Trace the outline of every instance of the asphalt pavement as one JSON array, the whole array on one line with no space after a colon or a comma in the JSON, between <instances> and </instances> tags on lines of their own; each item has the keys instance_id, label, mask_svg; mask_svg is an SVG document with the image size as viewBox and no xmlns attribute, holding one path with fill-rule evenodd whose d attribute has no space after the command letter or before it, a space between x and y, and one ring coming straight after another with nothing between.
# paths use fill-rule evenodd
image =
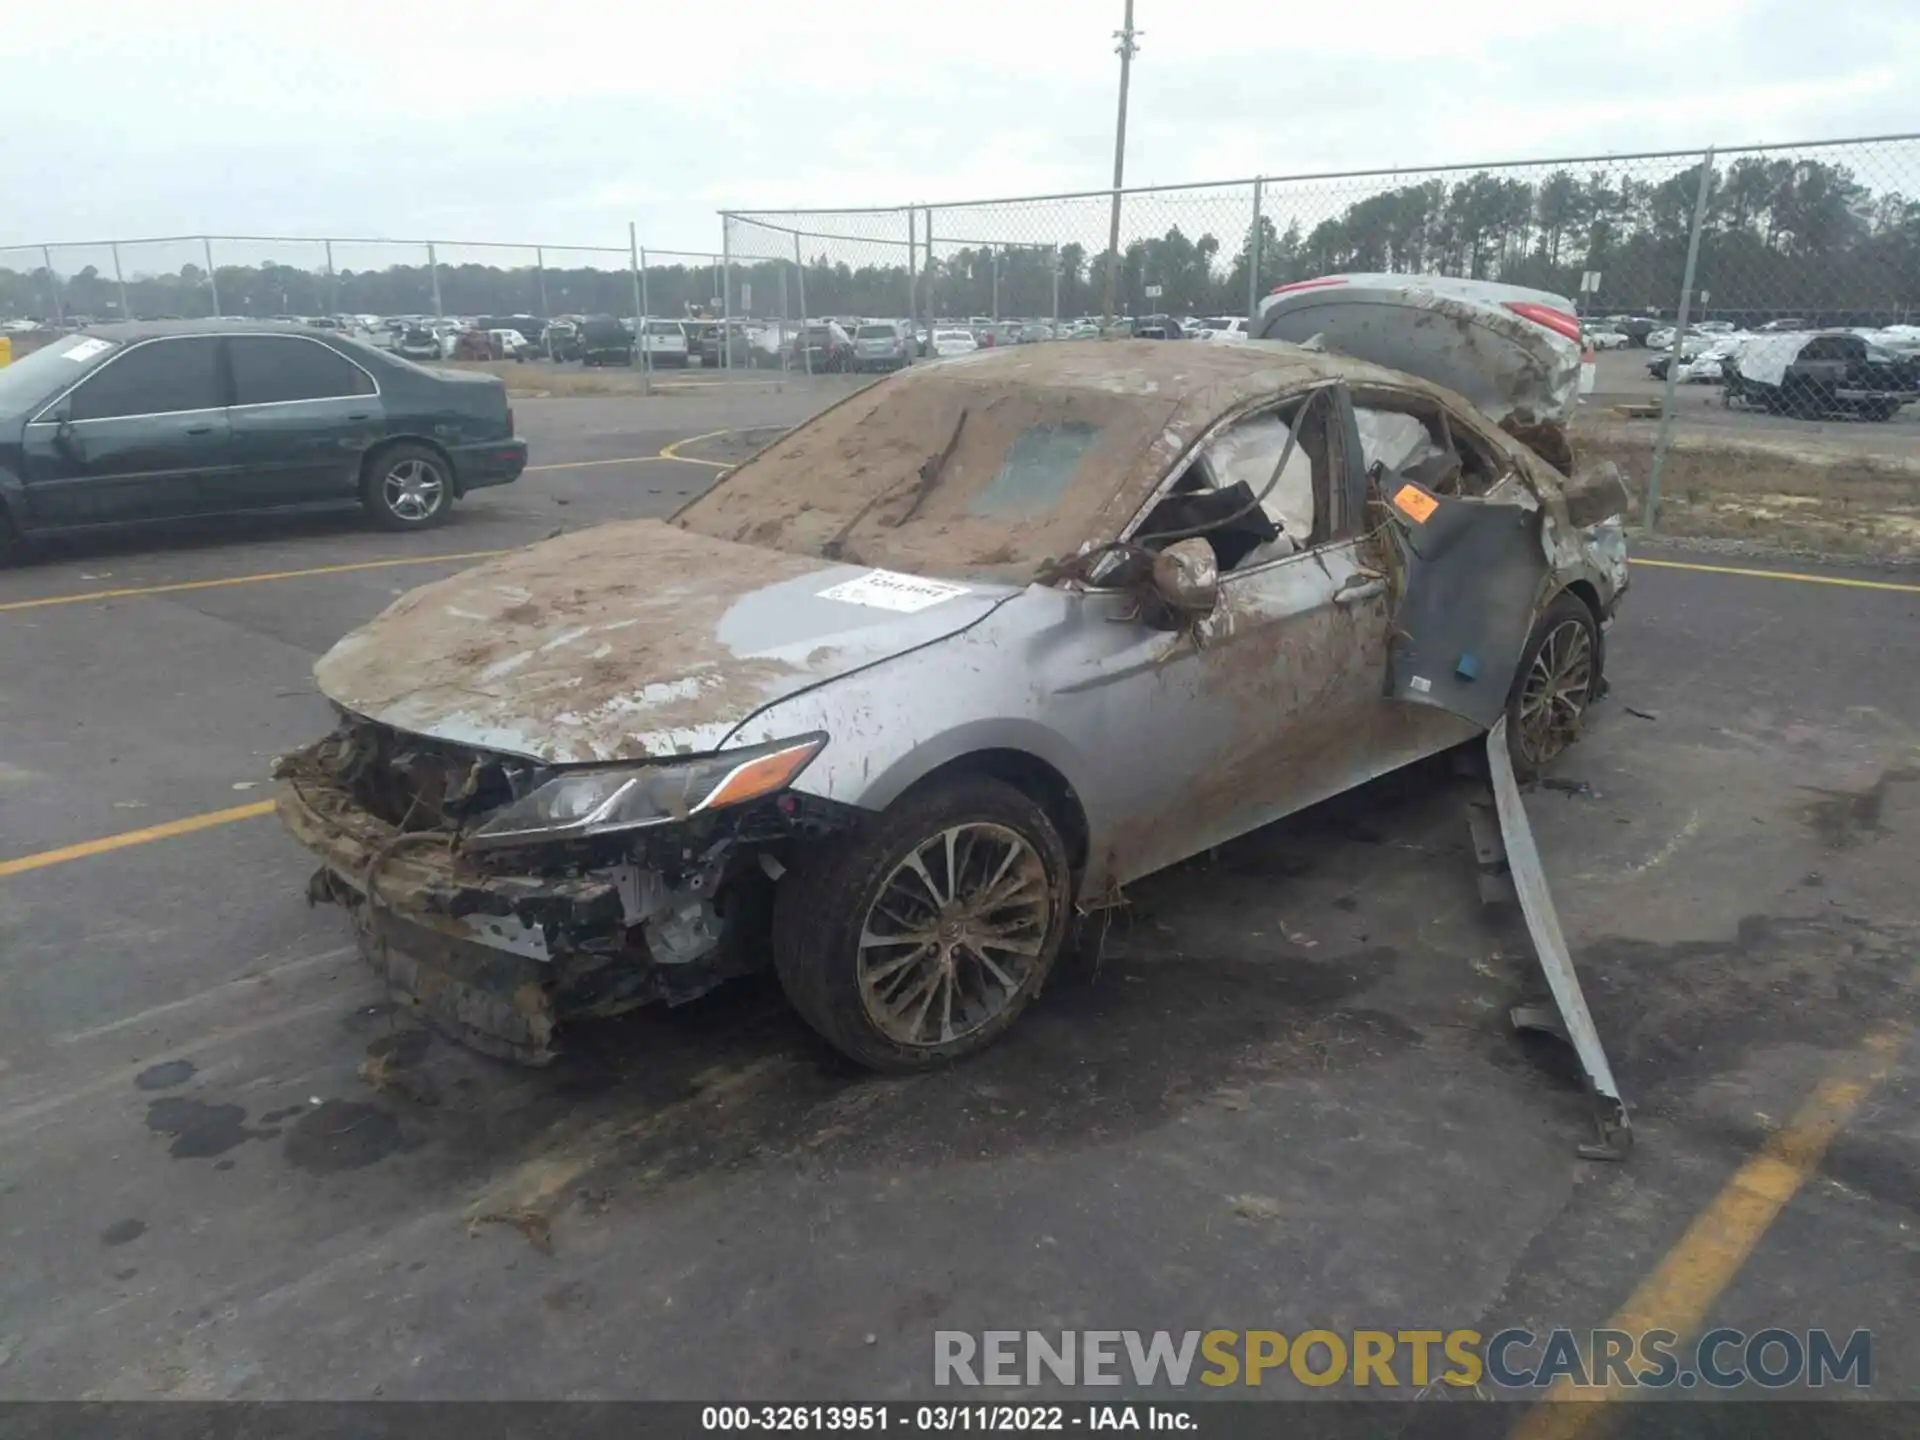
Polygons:
<instances>
[{"instance_id":1,"label":"asphalt pavement","mask_svg":"<svg viewBox=\"0 0 1920 1440\"><path fill-rule=\"evenodd\" d=\"M512 1071L403 1025L352 951L342 915L303 900L310 861L261 813L271 757L329 727L309 671L323 649L406 590L492 551L612 518L665 514L707 485L733 451L715 430L794 424L821 400L792 391L515 402L536 466L519 485L471 497L439 531L392 537L343 518L249 522L63 546L0 576L0 1206L0 1392L14 1398L457 1397L904 1398L929 1394L935 1329L1595 1326L1646 1307L1679 1323L1873 1330L1876 1394L1920 1398L1911 1297L1920 1272L1913 856L1920 839L1920 591L1865 570L1733 575L1650 549L1609 643L1614 689L1587 736L1528 803L1566 930L1639 1133L1624 1164L1578 1159L1591 1117L1561 1050L1511 1033L1508 1005L1541 989L1523 928L1478 903L1461 783L1443 763L1417 767L1133 887L1123 908L1087 928L1046 995L998 1047L954 1070L895 1080L853 1073L795 1020L770 981L739 982L693 1005L589 1026L551 1071ZM1771 1213L1725 1203L1783 1135Z\"/></svg>"}]
</instances>

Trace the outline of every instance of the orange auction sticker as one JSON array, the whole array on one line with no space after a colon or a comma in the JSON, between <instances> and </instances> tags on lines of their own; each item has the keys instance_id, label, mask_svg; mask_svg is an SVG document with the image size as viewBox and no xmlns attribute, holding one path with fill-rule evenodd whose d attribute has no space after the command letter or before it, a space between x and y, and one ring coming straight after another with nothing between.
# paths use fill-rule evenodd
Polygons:
<instances>
[{"instance_id":1,"label":"orange auction sticker","mask_svg":"<svg viewBox=\"0 0 1920 1440\"><path fill-rule=\"evenodd\" d=\"M1438 502L1434 497L1412 484L1405 484L1395 493L1392 504L1417 523L1424 523L1438 509Z\"/></svg>"}]
</instances>

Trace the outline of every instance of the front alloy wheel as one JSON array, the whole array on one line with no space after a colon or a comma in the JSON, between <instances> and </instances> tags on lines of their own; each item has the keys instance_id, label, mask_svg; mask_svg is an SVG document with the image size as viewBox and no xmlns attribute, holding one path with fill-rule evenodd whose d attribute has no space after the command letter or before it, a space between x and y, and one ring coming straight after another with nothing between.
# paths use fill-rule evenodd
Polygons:
<instances>
[{"instance_id":1,"label":"front alloy wheel","mask_svg":"<svg viewBox=\"0 0 1920 1440\"><path fill-rule=\"evenodd\" d=\"M982 1028L1004 1011L1024 989L1051 927L1053 904L1040 856L1017 832L997 824L978 822L946 828L910 851L896 867L869 908L860 938L858 963L861 998L869 1019L890 1039L903 1046L947 1045Z\"/></svg>"},{"instance_id":2,"label":"front alloy wheel","mask_svg":"<svg viewBox=\"0 0 1920 1440\"><path fill-rule=\"evenodd\" d=\"M985 775L958 775L909 794L847 835L812 845L781 880L775 909L774 960L781 985L802 1017L837 1049L867 1067L893 1071L921 1069L980 1050L1011 1025L1039 991L1064 938L1072 903L1072 874L1066 847L1048 812L1023 790Z\"/></svg>"}]
</instances>

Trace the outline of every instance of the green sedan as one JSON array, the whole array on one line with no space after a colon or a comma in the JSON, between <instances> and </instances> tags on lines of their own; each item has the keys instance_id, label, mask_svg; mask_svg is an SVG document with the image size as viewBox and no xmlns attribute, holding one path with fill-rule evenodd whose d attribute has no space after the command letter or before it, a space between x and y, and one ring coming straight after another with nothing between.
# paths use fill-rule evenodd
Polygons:
<instances>
[{"instance_id":1,"label":"green sedan","mask_svg":"<svg viewBox=\"0 0 1920 1440\"><path fill-rule=\"evenodd\" d=\"M0 556L24 539L136 522L360 504L385 529L418 530L444 521L455 499L471 490L514 482L527 464L527 444L516 436L503 382L491 376L421 366L334 333L293 326L217 321L177 321L104 326L69 335L0 370Z\"/></svg>"}]
</instances>

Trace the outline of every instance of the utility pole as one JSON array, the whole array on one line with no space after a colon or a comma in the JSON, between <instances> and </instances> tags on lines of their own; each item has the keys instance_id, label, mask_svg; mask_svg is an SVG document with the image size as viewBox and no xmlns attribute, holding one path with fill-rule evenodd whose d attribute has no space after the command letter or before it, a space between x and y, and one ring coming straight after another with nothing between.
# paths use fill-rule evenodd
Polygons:
<instances>
[{"instance_id":1,"label":"utility pole","mask_svg":"<svg viewBox=\"0 0 1920 1440\"><path fill-rule=\"evenodd\" d=\"M1127 110L1131 61L1136 51L1139 33L1134 29L1134 0L1125 0L1123 28L1114 33L1121 62L1108 254L1104 291L1104 322L1109 325L1114 317L1118 273L1121 197L1123 183Z\"/></svg>"}]
</instances>

